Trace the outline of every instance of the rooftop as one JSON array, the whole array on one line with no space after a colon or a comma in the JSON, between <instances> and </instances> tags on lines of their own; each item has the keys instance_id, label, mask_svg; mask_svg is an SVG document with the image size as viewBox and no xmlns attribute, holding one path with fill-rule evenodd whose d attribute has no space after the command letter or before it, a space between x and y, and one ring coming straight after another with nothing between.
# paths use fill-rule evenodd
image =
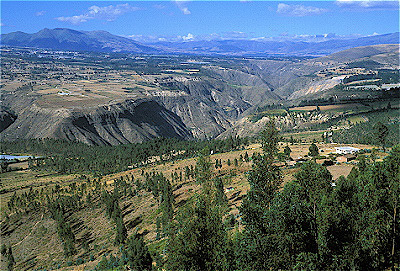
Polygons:
<instances>
[{"instance_id":1,"label":"rooftop","mask_svg":"<svg viewBox=\"0 0 400 271\"><path fill-rule=\"evenodd\" d=\"M346 146L344 147L335 147L335 149L344 150L360 150L358 148L350 147Z\"/></svg>"}]
</instances>

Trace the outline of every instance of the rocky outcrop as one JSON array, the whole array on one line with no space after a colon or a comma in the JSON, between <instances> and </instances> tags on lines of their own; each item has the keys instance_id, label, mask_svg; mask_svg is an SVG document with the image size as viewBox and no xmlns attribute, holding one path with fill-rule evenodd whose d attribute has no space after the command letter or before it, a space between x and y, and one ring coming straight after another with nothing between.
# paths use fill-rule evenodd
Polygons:
<instances>
[{"instance_id":1,"label":"rocky outcrop","mask_svg":"<svg viewBox=\"0 0 400 271\"><path fill-rule=\"evenodd\" d=\"M206 138L213 138L232 126L233 122L240 118L242 113L246 110L251 107L251 104L245 101L242 96L242 90L238 87L233 87L226 82L213 78L207 77L196 80L189 80L182 82L168 82L168 87L172 89L178 89L186 95L176 96L160 96L154 97L158 102L179 116L186 125L191 131L195 138L205 139ZM160 84L164 87L167 85Z\"/></svg>"},{"instance_id":2,"label":"rocky outcrop","mask_svg":"<svg viewBox=\"0 0 400 271\"><path fill-rule=\"evenodd\" d=\"M4 107L0 107L0 132L1 132L10 126L17 118L17 116L8 109Z\"/></svg>"},{"instance_id":3,"label":"rocky outcrop","mask_svg":"<svg viewBox=\"0 0 400 271\"><path fill-rule=\"evenodd\" d=\"M35 105L22 111L20 117L15 122L2 132L3 139L12 140L24 138L59 138L91 144L110 144L112 145L144 141L156 137L175 137L185 139L191 139L192 135L180 118L175 114L154 101L150 100L141 99L135 101L127 100L123 102L83 109L82 110L61 108L60 109L44 108Z\"/></svg>"}]
</instances>

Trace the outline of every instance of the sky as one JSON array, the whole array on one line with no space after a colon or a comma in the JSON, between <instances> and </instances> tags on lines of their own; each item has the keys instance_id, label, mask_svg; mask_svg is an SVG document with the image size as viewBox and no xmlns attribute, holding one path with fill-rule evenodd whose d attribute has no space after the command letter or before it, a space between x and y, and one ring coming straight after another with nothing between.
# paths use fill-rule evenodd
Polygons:
<instances>
[{"instance_id":1,"label":"sky","mask_svg":"<svg viewBox=\"0 0 400 271\"><path fill-rule=\"evenodd\" d=\"M399 32L399 1L346 0L324 1L202 1L90 1L13 1L1 0L1 33L8 33L18 31L29 33L35 33L44 28L68 28L87 31L98 30L104 30L114 34L133 38L142 42L235 39L273 40L278 39L293 39L302 40L336 38L345 38Z\"/></svg>"}]
</instances>

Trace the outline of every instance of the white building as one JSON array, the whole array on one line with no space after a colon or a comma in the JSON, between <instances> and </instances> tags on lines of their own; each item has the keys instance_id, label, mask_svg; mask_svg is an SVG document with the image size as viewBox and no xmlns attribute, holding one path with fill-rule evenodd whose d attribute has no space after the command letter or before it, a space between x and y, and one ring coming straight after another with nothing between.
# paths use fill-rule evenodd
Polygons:
<instances>
[{"instance_id":1,"label":"white building","mask_svg":"<svg viewBox=\"0 0 400 271\"><path fill-rule=\"evenodd\" d=\"M360 149L352 147L335 147L337 155L338 154L353 154L359 151Z\"/></svg>"}]
</instances>

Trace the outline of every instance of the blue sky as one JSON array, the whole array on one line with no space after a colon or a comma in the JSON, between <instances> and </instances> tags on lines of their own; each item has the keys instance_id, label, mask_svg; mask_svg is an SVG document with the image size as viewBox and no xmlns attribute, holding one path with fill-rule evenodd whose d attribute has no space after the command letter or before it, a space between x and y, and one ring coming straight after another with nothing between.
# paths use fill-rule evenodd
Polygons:
<instances>
[{"instance_id":1,"label":"blue sky","mask_svg":"<svg viewBox=\"0 0 400 271\"><path fill-rule=\"evenodd\" d=\"M7 33L17 31L33 33L45 28L70 28L78 30L105 30L117 35L130 36L141 41L176 40L226 39L236 38L257 39L268 39L273 36L277 39L311 39L318 35L334 37L363 36L396 32L399 31L399 1L357 1L349 0L327 1L161 1L157 2L151 1L19 1L7 1L1 0L1 33Z\"/></svg>"}]
</instances>

